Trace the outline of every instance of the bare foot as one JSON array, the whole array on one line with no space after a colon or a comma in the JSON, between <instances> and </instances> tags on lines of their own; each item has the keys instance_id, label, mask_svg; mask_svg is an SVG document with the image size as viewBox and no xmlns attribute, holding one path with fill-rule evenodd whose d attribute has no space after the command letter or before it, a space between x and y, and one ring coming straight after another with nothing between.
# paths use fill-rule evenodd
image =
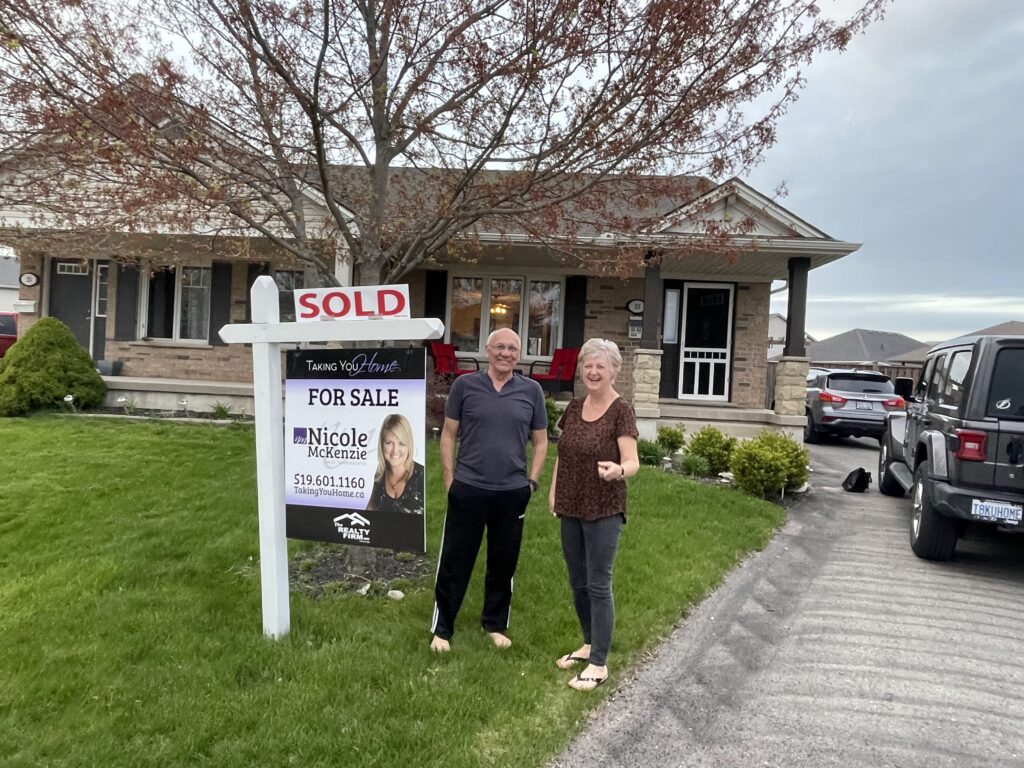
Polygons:
<instances>
[{"instance_id":1,"label":"bare foot","mask_svg":"<svg viewBox=\"0 0 1024 768\"><path fill-rule=\"evenodd\" d=\"M561 657L555 663L559 669L567 670L579 663L588 661L590 652L590 644L584 644L580 648Z\"/></svg>"},{"instance_id":2,"label":"bare foot","mask_svg":"<svg viewBox=\"0 0 1024 768\"><path fill-rule=\"evenodd\" d=\"M451 650L449 641L435 635L432 640L430 646L431 650L435 652L448 652Z\"/></svg>"},{"instance_id":3,"label":"bare foot","mask_svg":"<svg viewBox=\"0 0 1024 768\"><path fill-rule=\"evenodd\" d=\"M489 635L495 647L502 649L509 648L512 644L511 639L499 632L488 632Z\"/></svg>"},{"instance_id":4,"label":"bare foot","mask_svg":"<svg viewBox=\"0 0 1024 768\"><path fill-rule=\"evenodd\" d=\"M606 666L600 666L588 665L580 674L574 677L569 681L568 685L576 690L583 691L592 691L607 680L608 676L608 671Z\"/></svg>"}]
</instances>

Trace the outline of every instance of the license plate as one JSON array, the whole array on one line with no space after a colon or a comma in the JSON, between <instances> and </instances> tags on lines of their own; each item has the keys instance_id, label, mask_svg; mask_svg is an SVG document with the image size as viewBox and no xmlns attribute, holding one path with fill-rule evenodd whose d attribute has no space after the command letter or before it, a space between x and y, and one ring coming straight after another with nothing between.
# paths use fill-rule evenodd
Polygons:
<instances>
[{"instance_id":1,"label":"license plate","mask_svg":"<svg viewBox=\"0 0 1024 768\"><path fill-rule=\"evenodd\" d=\"M873 410L873 403L869 402L861 401L856 401L856 408L859 410Z\"/></svg>"},{"instance_id":2,"label":"license plate","mask_svg":"<svg viewBox=\"0 0 1024 768\"><path fill-rule=\"evenodd\" d=\"M1024 511L1024 507L1018 505L996 501L973 499L971 512L973 517L980 520L1016 525L1021 522Z\"/></svg>"}]
</instances>

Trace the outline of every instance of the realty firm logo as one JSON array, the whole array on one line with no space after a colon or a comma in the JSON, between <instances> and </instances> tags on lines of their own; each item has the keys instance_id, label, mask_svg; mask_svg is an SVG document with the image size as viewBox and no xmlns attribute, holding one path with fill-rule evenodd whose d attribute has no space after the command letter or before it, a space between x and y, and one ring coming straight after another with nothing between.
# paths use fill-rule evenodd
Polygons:
<instances>
[{"instance_id":1,"label":"realty firm logo","mask_svg":"<svg viewBox=\"0 0 1024 768\"><path fill-rule=\"evenodd\" d=\"M360 514L354 512L342 514L336 517L333 520L337 530L343 539L357 543L366 544L370 544L370 521Z\"/></svg>"},{"instance_id":2,"label":"realty firm logo","mask_svg":"<svg viewBox=\"0 0 1024 768\"><path fill-rule=\"evenodd\" d=\"M293 430L293 444L300 444L304 445L308 443L308 429L304 427L295 427Z\"/></svg>"}]
</instances>

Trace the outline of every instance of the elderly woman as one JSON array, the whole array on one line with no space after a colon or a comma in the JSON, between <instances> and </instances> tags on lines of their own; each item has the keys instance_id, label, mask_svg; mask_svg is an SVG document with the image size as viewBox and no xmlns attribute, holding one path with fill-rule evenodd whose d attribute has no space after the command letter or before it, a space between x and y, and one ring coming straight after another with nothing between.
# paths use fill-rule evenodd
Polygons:
<instances>
[{"instance_id":1,"label":"elderly woman","mask_svg":"<svg viewBox=\"0 0 1024 768\"><path fill-rule=\"evenodd\" d=\"M422 515L424 508L424 467L413 460L413 438L411 425L405 417L396 413L386 417L381 426L378 450L378 465L369 503L367 509L373 511L391 511Z\"/></svg>"},{"instance_id":2,"label":"elderly woman","mask_svg":"<svg viewBox=\"0 0 1024 768\"><path fill-rule=\"evenodd\" d=\"M561 520L561 542L576 611L582 632L583 646L557 659L556 666L565 670L584 662L587 666L568 682L571 687L584 691L593 690L608 678L607 662L614 622L614 603L612 593L612 568L626 514L626 479L639 471L636 418L632 407L612 388L623 360L615 342L591 338L580 349L581 382L587 393L585 398L571 400L558 424L562 431L549 499L550 511Z\"/></svg>"}]
</instances>

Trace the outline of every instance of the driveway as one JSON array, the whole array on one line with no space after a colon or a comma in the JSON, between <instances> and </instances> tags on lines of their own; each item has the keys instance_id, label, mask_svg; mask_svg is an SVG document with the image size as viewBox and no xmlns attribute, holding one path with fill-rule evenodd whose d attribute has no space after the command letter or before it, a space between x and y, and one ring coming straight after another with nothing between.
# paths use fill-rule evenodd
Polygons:
<instances>
[{"instance_id":1,"label":"driveway","mask_svg":"<svg viewBox=\"0 0 1024 768\"><path fill-rule=\"evenodd\" d=\"M812 492L791 510L788 523L765 551L749 559L676 630L651 659L601 707L578 739L553 764L563 768L591 766L811 767L833 766L914 767L1024 766L1024 536L961 541L955 561L939 565L917 559L908 547L909 500L881 496L874 484L866 494L844 493L839 486L847 471L862 465L876 475L876 441L849 439L812 447Z\"/></svg>"}]
</instances>

